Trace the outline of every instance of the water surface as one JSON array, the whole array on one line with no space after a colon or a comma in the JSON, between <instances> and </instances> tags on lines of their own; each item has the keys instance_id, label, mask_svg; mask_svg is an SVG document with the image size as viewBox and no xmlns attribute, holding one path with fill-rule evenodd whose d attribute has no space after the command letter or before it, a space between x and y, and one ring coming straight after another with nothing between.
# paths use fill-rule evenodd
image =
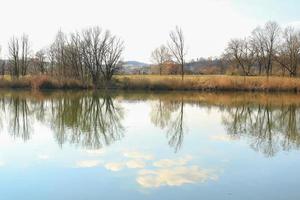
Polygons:
<instances>
[{"instance_id":1,"label":"water surface","mask_svg":"<svg viewBox=\"0 0 300 200\"><path fill-rule=\"evenodd\" d=\"M0 187L1 199L6 200L19 199L28 200L53 199L58 200L135 199L139 200L146 199L207 199L260 200L299 199L300 170L300 96L291 94L258 94L236 93L232 94L194 93L159 93L123 92L98 93L90 92L48 92L0 91Z\"/></svg>"}]
</instances>

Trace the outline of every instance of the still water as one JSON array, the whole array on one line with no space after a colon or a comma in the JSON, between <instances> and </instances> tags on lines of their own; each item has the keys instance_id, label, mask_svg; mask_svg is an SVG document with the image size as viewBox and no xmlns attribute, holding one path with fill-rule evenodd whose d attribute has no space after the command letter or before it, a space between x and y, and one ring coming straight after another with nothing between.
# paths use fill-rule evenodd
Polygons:
<instances>
[{"instance_id":1,"label":"still water","mask_svg":"<svg viewBox=\"0 0 300 200\"><path fill-rule=\"evenodd\" d=\"M44 93L20 91L0 91L0 200L20 199L25 200L64 200L68 199L77 200L120 199L140 200L147 199L157 200L168 199L201 199L264 200L269 199L276 200L283 199L293 200L300 199L300 96L291 94L253 94L237 93L233 94L189 93L156 93L124 92L97 93L89 92L51 92Z\"/></svg>"}]
</instances>

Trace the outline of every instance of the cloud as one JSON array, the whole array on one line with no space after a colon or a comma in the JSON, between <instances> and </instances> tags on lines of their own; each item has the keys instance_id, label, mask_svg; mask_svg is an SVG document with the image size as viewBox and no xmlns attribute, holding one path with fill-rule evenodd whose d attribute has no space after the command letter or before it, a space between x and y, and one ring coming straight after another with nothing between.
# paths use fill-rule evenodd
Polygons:
<instances>
[{"instance_id":1,"label":"cloud","mask_svg":"<svg viewBox=\"0 0 300 200\"><path fill-rule=\"evenodd\" d=\"M210 140L219 141L226 141L226 142L234 140L234 137L231 136L227 134L219 134L215 135L210 136L209 140L210 138Z\"/></svg>"},{"instance_id":2,"label":"cloud","mask_svg":"<svg viewBox=\"0 0 300 200\"><path fill-rule=\"evenodd\" d=\"M136 151L126 151L128 152L124 152L123 155L128 158L137 159L149 160L153 160L154 158L154 156L150 154L140 152Z\"/></svg>"},{"instance_id":3,"label":"cloud","mask_svg":"<svg viewBox=\"0 0 300 200\"><path fill-rule=\"evenodd\" d=\"M183 167L176 167L172 169L168 169L148 170L142 170L140 171L138 176L137 181L141 186L148 188L158 187L165 186L179 186L185 184L189 184L199 182L204 182L210 180L217 180L218 178L212 171L199 168L198 166L193 166L185 167L181 166Z\"/></svg>"},{"instance_id":4,"label":"cloud","mask_svg":"<svg viewBox=\"0 0 300 200\"><path fill-rule=\"evenodd\" d=\"M76 163L76 167L81 168L89 168L98 166L100 163L100 161L98 160L81 160L83 161L79 161Z\"/></svg>"},{"instance_id":5,"label":"cloud","mask_svg":"<svg viewBox=\"0 0 300 200\"><path fill-rule=\"evenodd\" d=\"M4 165L7 164L3 161L0 161L0 167L6 166Z\"/></svg>"},{"instance_id":6,"label":"cloud","mask_svg":"<svg viewBox=\"0 0 300 200\"><path fill-rule=\"evenodd\" d=\"M138 168L144 168L146 164L145 163L144 161L138 160L131 160L127 162L126 165L128 168L135 168L133 169Z\"/></svg>"},{"instance_id":7,"label":"cloud","mask_svg":"<svg viewBox=\"0 0 300 200\"><path fill-rule=\"evenodd\" d=\"M105 164L105 168L111 171L118 171L122 170L125 166L125 165L124 163L112 162L110 163Z\"/></svg>"},{"instance_id":8,"label":"cloud","mask_svg":"<svg viewBox=\"0 0 300 200\"><path fill-rule=\"evenodd\" d=\"M185 157L177 159L164 159L154 162L153 164L155 167L166 168L177 166L179 166L186 165L191 159L192 161L192 156L185 156Z\"/></svg>"}]
</instances>

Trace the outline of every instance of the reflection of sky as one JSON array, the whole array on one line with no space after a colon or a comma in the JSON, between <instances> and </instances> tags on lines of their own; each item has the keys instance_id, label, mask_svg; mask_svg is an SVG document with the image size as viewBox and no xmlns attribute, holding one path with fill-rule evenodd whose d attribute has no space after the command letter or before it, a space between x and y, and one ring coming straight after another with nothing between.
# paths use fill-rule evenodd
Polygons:
<instances>
[{"instance_id":1,"label":"reflection of sky","mask_svg":"<svg viewBox=\"0 0 300 200\"><path fill-rule=\"evenodd\" d=\"M185 125L188 131L184 137L182 148L176 153L168 144L165 131L155 127L149 120L150 107L148 103L121 103L126 112L123 123L126 130L125 137L109 146L99 150L84 149L74 145L65 144L61 147L56 143L52 132L48 125L33 121L34 130L30 140L25 143L8 135L6 131L0 135L0 185L1 199L121 199L252 199L298 199L300 195L298 188L300 177L298 170L300 166L300 160L297 151L278 153L275 157L267 158L251 149L245 140L228 137L221 124L221 115L218 110L185 106L184 115Z\"/></svg>"}]
</instances>

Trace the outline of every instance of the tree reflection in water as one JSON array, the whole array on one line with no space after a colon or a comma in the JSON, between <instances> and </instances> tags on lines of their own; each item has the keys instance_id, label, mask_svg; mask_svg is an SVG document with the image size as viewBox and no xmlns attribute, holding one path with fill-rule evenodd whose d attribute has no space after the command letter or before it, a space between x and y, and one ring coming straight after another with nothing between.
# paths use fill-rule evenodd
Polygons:
<instances>
[{"instance_id":1,"label":"tree reflection in water","mask_svg":"<svg viewBox=\"0 0 300 200\"><path fill-rule=\"evenodd\" d=\"M114 103L112 99L109 95L104 95L95 94L82 98L78 98L72 99L68 98L64 98L54 103L53 121L52 124L55 131L57 140L61 145L67 141L90 148L101 148L105 145L109 145L113 142L120 139L123 135L124 129L121 123L124 113L122 107Z\"/></svg>"},{"instance_id":2,"label":"tree reflection in water","mask_svg":"<svg viewBox=\"0 0 300 200\"><path fill-rule=\"evenodd\" d=\"M9 121L10 132L16 139L16 137L20 137L25 141L29 139L30 139L31 124L31 120L30 109L28 104L26 100L19 97L15 97L17 98L11 98L8 104L9 104L10 108L9 111L11 114L11 118Z\"/></svg>"},{"instance_id":3,"label":"tree reflection in water","mask_svg":"<svg viewBox=\"0 0 300 200\"><path fill-rule=\"evenodd\" d=\"M252 148L263 153L267 156L272 156L281 150L289 150L293 148L300 148L300 131L299 127L300 117L299 109L296 105L292 105L277 107L272 107L270 103L265 105L261 105L249 106L245 105L236 107L228 107L225 112L223 118L223 123L227 130L228 134L239 136L244 136L250 139L250 144Z\"/></svg>"},{"instance_id":4,"label":"tree reflection in water","mask_svg":"<svg viewBox=\"0 0 300 200\"><path fill-rule=\"evenodd\" d=\"M221 103L219 102L222 98L222 94L211 100L200 98L198 100L186 98L186 102L182 97L176 100L169 98L164 99L160 98L153 104L151 114L151 120L154 125L163 129L167 128L166 132L169 139L169 145L175 148L175 152L179 150L182 144L184 136L186 132L184 128L184 105L196 105L199 107L211 108L212 106L217 109L222 113L222 123L226 130L227 134L236 138L244 137L250 140L250 146L255 150L261 152L267 156L273 156L278 152L282 150L298 149L300 146L300 115L299 106L300 100L290 104L284 103L278 105L278 102L282 101L280 98L276 97L274 102L271 96L270 96L266 104L264 101L256 101L254 96L254 100L251 104L247 100L235 104L234 100L227 101Z\"/></svg>"},{"instance_id":5,"label":"tree reflection in water","mask_svg":"<svg viewBox=\"0 0 300 200\"><path fill-rule=\"evenodd\" d=\"M294 97L289 101L281 99L283 97L269 97L266 102L263 96L262 101L254 96L249 104L248 96L243 97L241 101L235 102L231 96L217 95L212 95L211 97L207 94L199 97L195 96L171 95L167 98L159 94L155 96L144 96L141 99L154 98L150 115L151 122L156 126L164 130L170 146L177 152L181 147L186 133L185 114L184 110L187 105L195 105L199 108L212 108L217 110L222 116L222 124L226 130L227 134L234 137L247 139L254 150L261 152L267 156L273 156L278 152L284 150L298 149L300 146L300 99ZM97 149L121 139L124 135L125 130L122 121L124 117L124 110L120 103L117 102L112 94L91 92L92 93L70 93L66 92L57 94L48 95L44 94L40 97L36 97L31 93L16 92L3 95L0 95L0 121L1 131L3 128L3 121L6 121L10 134L15 138L20 138L25 141L30 139L33 129L34 121L38 121L49 125L54 133L58 143L62 146L66 143L70 143L88 148ZM126 94L125 99L138 99L142 97ZM123 98L122 94L118 94Z\"/></svg>"},{"instance_id":6,"label":"tree reflection in water","mask_svg":"<svg viewBox=\"0 0 300 200\"><path fill-rule=\"evenodd\" d=\"M65 96L64 95L40 101L33 100L29 98L22 97L22 95L17 95L9 97L3 97L0 102L2 102L2 111L4 111L8 108L8 113L2 114L11 116L8 121L10 129L10 133L15 137L21 138L25 141L29 139L32 132L33 121L38 120L42 122L48 122L55 135L56 140L61 146L67 142L74 144L80 145L87 148L101 148L105 145L109 145L115 141L123 138L124 128L121 122L124 115L123 108L115 102L112 97L106 94L95 93L91 95Z\"/></svg>"},{"instance_id":7,"label":"tree reflection in water","mask_svg":"<svg viewBox=\"0 0 300 200\"><path fill-rule=\"evenodd\" d=\"M175 152L177 152L181 147L184 137L184 133L185 129L184 124L184 102L182 97L180 100L172 101L164 101L160 99L155 103L153 104L151 114L151 122L156 126L163 129L167 127L167 136L169 145L174 148Z\"/></svg>"}]
</instances>

